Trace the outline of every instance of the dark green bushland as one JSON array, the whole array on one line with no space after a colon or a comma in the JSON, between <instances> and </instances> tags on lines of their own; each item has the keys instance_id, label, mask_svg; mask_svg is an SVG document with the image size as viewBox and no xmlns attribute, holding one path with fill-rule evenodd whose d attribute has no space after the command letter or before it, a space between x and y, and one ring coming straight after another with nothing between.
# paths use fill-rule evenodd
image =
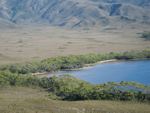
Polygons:
<instances>
[{"instance_id":1,"label":"dark green bushland","mask_svg":"<svg viewBox=\"0 0 150 113\"><path fill-rule=\"evenodd\" d=\"M87 64L95 63L99 61L112 59L123 60L143 59L149 59L150 57L150 50L146 50L139 52L140 51L135 51L120 53L113 53L113 52L106 54L96 54L78 55L74 55L63 57L50 58L43 60L39 62L26 63L22 64L17 64L1 66L0 69L1 71L5 71L7 70L11 72L11 73L24 74L44 72L50 72L55 71L68 69L81 68Z\"/></svg>"},{"instance_id":2,"label":"dark green bushland","mask_svg":"<svg viewBox=\"0 0 150 113\"><path fill-rule=\"evenodd\" d=\"M143 38L147 40L150 40L150 32L143 32L141 36L141 38Z\"/></svg>"},{"instance_id":3,"label":"dark green bushland","mask_svg":"<svg viewBox=\"0 0 150 113\"><path fill-rule=\"evenodd\" d=\"M68 69L80 68L86 65L87 64L95 63L99 61L113 59L124 60L145 59L149 59L150 57L150 52L149 50L145 50L140 52L136 51L120 53L99 54L77 55L78 56L73 55L64 57L49 58L41 61L39 62L35 62L22 64L18 64L1 66L0 69L0 86L14 86L35 87L40 87L50 92L50 96L57 97L60 99L65 100L127 100L146 101L150 102L150 93L146 93L138 91L124 91L116 88L116 86L134 86L136 87L145 89L150 91L148 85L147 87L143 85L131 82L127 82L115 83L111 82L106 84L98 85L93 85L83 81L77 79L67 75L67 76L58 77L44 78L39 78L34 76L30 76L33 74L31 73L48 72L61 70Z\"/></svg>"},{"instance_id":4,"label":"dark green bushland","mask_svg":"<svg viewBox=\"0 0 150 113\"><path fill-rule=\"evenodd\" d=\"M127 101L131 100L138 101L146 102L150 102L150 94L148 93L139 92L131 91L123 91L115 88L115 86L119 86L128 85L146 89L147 90L149 90L150 88L145 86L144 85L130 82L112 83L103 84L99 85L93 85L83 81L75 78L68 75L63 76L59 77L43 78L39 78L32 76L28 75L20 75L4 71L6 72L0 72L0 86L15 86L34 87L39 87L43 88L49 92L50 94L50 98L53 94L53 97L55 97L55 99L70 100L70 101L83 100L118 100Z\"/></svg>"}]
</instances>

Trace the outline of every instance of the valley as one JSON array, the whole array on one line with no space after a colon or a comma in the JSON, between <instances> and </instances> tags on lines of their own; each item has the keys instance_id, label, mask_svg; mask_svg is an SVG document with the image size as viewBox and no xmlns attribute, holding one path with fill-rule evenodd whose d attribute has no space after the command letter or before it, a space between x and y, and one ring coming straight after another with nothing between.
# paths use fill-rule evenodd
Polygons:
<instances>
[{"instance_id":1,"label":"valley","mask_svg":"<svg viewBox=\"0 0 150 113\"><path fill-rule=\"evenodd\" d=\"M0 113L150 113L150 61L150 0L0 0ZM114 62L108 62L109 61L116 61Z\"/></svg>"}]
</instances>

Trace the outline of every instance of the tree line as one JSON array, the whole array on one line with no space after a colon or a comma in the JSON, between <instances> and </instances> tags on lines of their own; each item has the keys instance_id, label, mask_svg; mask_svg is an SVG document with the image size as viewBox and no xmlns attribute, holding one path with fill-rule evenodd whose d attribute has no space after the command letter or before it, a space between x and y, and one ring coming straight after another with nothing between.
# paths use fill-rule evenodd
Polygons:
<instances>
[{"instance_id":1,"label":"tree line","mask_svg":"<svg viewBox=\"0 0 150 113\"><path fill-rule=\"evenodd\" d=\"M44 77L46 78L39 78L34 76L28 75L21 75L12 73L7 71L3 72L0 72L0 85L1 87L12 86L35 87L39 87L44 89L49 92L49 97L53 99L57 99L73 101L82 100L112 100L131 101L150 102L150 93L146 93L139 91L132 91L128 90L126 91L116 88L116 86L128 86L126 85L142 88L146 90L149 90L150 88L149 86L145 86L141 84L129 82L125 82L115 83L112 82L103 84L95 85L88 83L84 81L80 80L68 75L66 75L59 77L55 77L55 76L50 78Z\"/></svg>"},{"instance_id":2,"label":"tree line","mask_svg":"<svg viewBox=\"0 0 150 113\"><path fill-rule=\"evenodd\" d=\"M135 51L120 53L113 53L113 52L106 54L93 54L81 55L77 55L63 56L54 58L50 58L40 61L35 62L31 62L20 64L15 64L0 66L0 71L10 71L11 73L24 74L34 73L51 72L61 70L70 69L81 68L85 66L85 64L90 64L95 63L99 61L114 59L121 60L125 60L142 59L149 59L150 57L150 50L144 50L142 51Z\"/></svg>"},{"instance_id":3,"label":"tree line","mask_svg":"<svg viewBox=\"0 0 150 113\"><path fill-rule=\"evenodd\" d=\"M123 86L127 85L146 89L150 87L139 84L129 82L113 83L114 82L98 85L93 85L84 81L80 80L77 79L68 75L58 77L44 78L39 78L35 76L32 76L32 73L36 73L49 72L67 69L82 68L86 64L90 64L95 63L99 61L114 59L120 60L124 60L145 59L149 59L150 57L150 50L144 50L142 51L135 51L120 53L113 53L113 52L106 54L97 54L77 55L73 55L61 57L51 58L46 59L38 62L34 62L19 64L14 64L2 66L0 66L0 85L1 87L8 86L13 86L34 87L38 87L43 88L49 92L49 96L52 98L56 99L69 100L131 100L142 101L146 101L150 102L150 93L146 93L139 91L124 91L117 88L115 86Z\"/></svg>"}]
</instances>

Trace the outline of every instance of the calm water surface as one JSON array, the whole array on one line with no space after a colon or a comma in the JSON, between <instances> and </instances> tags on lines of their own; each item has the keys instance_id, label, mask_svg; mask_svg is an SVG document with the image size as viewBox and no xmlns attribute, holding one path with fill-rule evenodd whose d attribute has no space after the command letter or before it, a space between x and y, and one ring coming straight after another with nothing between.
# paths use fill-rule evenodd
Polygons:
<instances>
[{"instance_id":1,"label":"calm water surface","mask_svg":"<svg viewBox=\"0 0 150 113\"><path fill-rule=\"evenodd\" d=\"M145 84L146 85L150 85L150 60L145 60L143 61L134 61L120 62L108 63L102 64L98 64L89 68L85 69L83 69L75 71L63 71L55 73L55 75L70 74L76 77L77 78L87 81L94 84L104 83L112 81L114 82L127 81L133 81Z\"/></svg>"}]
</instances>

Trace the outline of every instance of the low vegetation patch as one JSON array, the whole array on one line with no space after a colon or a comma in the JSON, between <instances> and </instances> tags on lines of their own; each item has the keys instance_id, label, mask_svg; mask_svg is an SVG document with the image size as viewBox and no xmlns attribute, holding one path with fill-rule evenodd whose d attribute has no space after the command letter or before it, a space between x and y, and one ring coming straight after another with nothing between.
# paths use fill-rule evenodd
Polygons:
<instances>
[{"instance_id":1,"label":"low vegetation patch","mask_svg":"<svg viewBox=\"0 0 150 113\"><path fill-rule=\"evenodd\" d=\"M102 100L100 101L88 101L69 101L53 100L49 99L48 94L48 93L40 88L19 87L5 87L1 88L0 86L0 113L148 113L150 112L150 108L148 103L131 102L109 101Z\"/></svg>"},{"instance_id":2,"label":"low vegetation patch","mask_svg":"<svg viewBox=\"0 0 150 113\"><path fill-rule=\"evenodd\" d=\"M141 34L141 38L143 38L147 40L150 40L150 32L144 32Z\"/></svg>"},{"instance_id":3,"label":"low vegetation patch","mask_svg":"<svg viewBox=\"0 0 150 113\"><path fill-rule=\"evenodd\" d=\"M0 85L1 87L6 86L13 86L34 87L39 87L44 89L49 92L49 97L53 99L57 99L74 101L79 100L118 100L127 101L132 100L146 102L150 102L150 92L149 94L150 89L149 86L145 86L141 84L130 82L112 83L114 82L104 84L96 85L91 84L68 75L63 76L59 77L43 78L39 78L35 76L32 76L32 73L36 73L47 72L56 71L65 69L69 69L80 68L87 64L95 63L99 61L112 59L123 60L144 59L149 59L150 57L150 53L149 49L144 51L139 52L135 51L122 53L120 53L98 54L93 54L83 55L62 57L52 58L46 59L39 62L36 62L23 64L7 65L0 67ZM142 89L145 91L124 90L123 89L117 86L129 86Z\"/></svg>"},{"instance_id":4,"label":"low vegetation patch","mask_svg":"<svg viewBox=\"0 0 150 113\"><path fill-rule=\"evenodd\" d=\"M81 80L80 80L68 75L65 75L60 77L42 78L38 78L30 75L26 76L15 74L8 72L1 72L0 75L0 86L14 86L33 87L39 87L44 89L48 91L49 93L49 97L53 99L57 99L74 101L81 100L118 100L127 101L132 100L146 102L150 102L150 93L147 93L139 91L126 91L118 89L116 86L133 86L137 88L143 88L141 89L150 91L150 87L135 83L129 82L113 83L109 83L98 85L93 85Z\"/></svg>"},{"instance_id":5,"label":"low vegetation patch","mask_svg":"<svg viewBox=\"0 0 150 113\"><path fill-rule=\"evenodd\" d=\"M62 57L50 58L37 62L33 62L21 64L16 64L1 66L0 69L2 71L10 71L11 73L24 74L38 73L47 72L51 72L61 70L70 69L81 68L85 66L85 64L90 64L105 60L115 59L120 60L125 60L142 59L149 59L150 57L150 50L145 50L141 51L135 51L120 53L113 53L113 52L106 54L96 54L78 55L73 55Z\"/></svg>"}]
</instances>

